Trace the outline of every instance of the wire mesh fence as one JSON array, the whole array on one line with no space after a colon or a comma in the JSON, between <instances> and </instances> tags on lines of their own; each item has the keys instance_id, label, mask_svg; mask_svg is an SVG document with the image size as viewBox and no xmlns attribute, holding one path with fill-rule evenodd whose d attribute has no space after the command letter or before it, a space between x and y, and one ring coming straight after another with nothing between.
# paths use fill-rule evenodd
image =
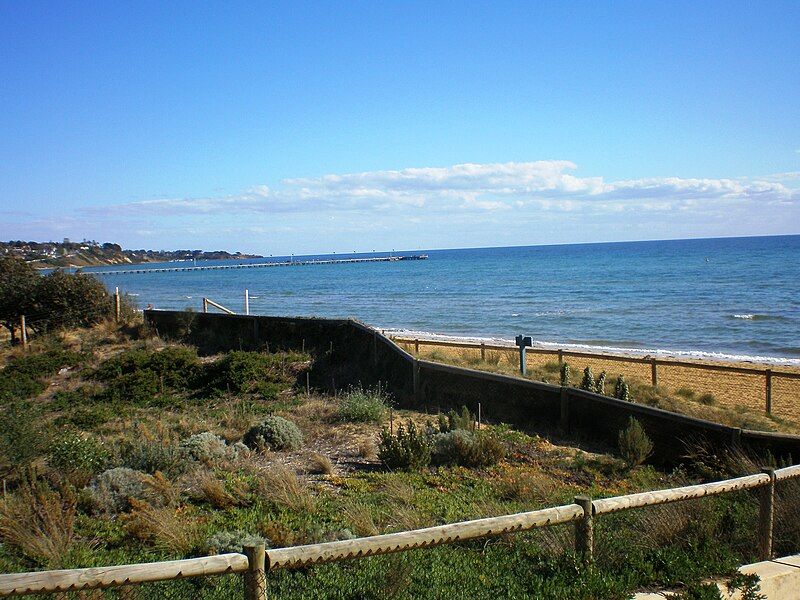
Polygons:
<instances>
[{"instance_id":1,"label":"wire mesh fence","mask_svg":"<svg viewBox=\"0 0 800 600\"><path fill-rule=\"evenodd\" d=\"M655 370L652 362L633 357L597 355L570 356L566 351L561 357L571 366L571 386L579 386L583 369L589 366L596 378L603 371L609 378L624 377L643 386L650 386L655 379L659 391L699 405L710 406L737 411L745 410L755 413L769 413L775 417L800 424L800 369L780 367L770 371L769 382L766 368L743 372L729 369L730 365L707 363L680 363L655 360ZM519 374L519 351L515 348L457 344L450 345L446 342L400 339L399 344L403 349L422 358L442 362L448 362L481 369L511 374ZM528 370L534 377L553 383L559 383L559 350L528 352L526 358ZM640 399L646 403L658 403L657 393L644 391L645 397Z\"/></svg>"}]
</instances>

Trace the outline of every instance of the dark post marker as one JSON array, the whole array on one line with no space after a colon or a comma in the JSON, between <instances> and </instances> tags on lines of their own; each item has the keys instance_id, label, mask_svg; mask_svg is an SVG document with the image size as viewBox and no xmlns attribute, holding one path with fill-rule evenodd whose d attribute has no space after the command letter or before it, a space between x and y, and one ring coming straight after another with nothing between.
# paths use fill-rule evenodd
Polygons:
<instances>
[{"instance_id":1,"label":"dark post marker","mask_svg":"<svg viewBox=\"0 0 800 600\"><path fill-rule=\"evenodd\" d=\"M523 376L526 375L526 347L532 347L532 338L529 336L518 335L516 338L516 344L519 348L520 356L520 371Z\"/></svg>"}]
</instances>

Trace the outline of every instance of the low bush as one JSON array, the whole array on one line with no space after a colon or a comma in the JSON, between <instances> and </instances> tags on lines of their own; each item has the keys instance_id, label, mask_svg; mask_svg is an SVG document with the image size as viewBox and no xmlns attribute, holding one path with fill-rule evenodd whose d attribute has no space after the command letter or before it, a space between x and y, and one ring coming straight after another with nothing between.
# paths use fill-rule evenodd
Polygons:
<instances>
[{"instance_id":1,"label":"low bush","mask_svg":"<svg viewBox=\"0 0 800 600\"><path fill-rule=\"evenodd\" d=\"M160 472L169 477L174 478L185 472L190 467L186 452L176 445L144 440L124 443L119 451L119 461L122 466L136 471L140 471L151 475Z\"/></svg>"},{"instance_id":2,"label":"low bush","mask_svg":"<svg viewBox=\"0 0 800 600\"><path fill-rule=\"evenodd\" d=\"M435 434L432 439L432 449L431 462L437 466L456 465L468 467L477 467L495 464L505 456L505 447L498 439L491 435L481 432L472 432L462 429L457 429L448 432Z\"/></svg>"},{"instance_id":3,"label":"low bush","mask_svg":"<svg viewBox=\"0 0 800 600\"><path fill-rule=\"evenodd\" d=\"M389 407L389 397L379 388L366 390L358 387L351 389L339 398L338 415L343 420L353 422L367 422L380 423Z\"/></svg>"},{"instance_id":4,"label":"low bush","mask_svg":"<svg viewBox=\"0 0 800 600\"><path fill-rule=\"evenodd\" d=\"M20 355L12 358L0 372L0 400L20 400L33 397L41 393L46 387L43 380L56 374L62 367L73 367L79 364L83 357L78 353L57 349L53 349L44 352Z\"/></svg>"},{"instance_id":5,"label":"low bush","mask_svg":"<svg viewBox=\"0 0 800 600\"><path fill-rule=\"evenodd\" d=\"M419 432L413 421L409 421L406 426L399 425L395 436L385 427L381 433L378 456L387 468L409 470L421 468L430 464L432 447L429 436Z\"/></svg>"},{"instance_id":6,"label":"low bush","mask_svg":"<svg viewBox=\"0 0 800 600\"><path fill-rule=\"evenodd\" d=\"M39 407L24 401L15 401L4 406L0 412L0 456L4 461L20 470L32 462L46 449L48 443L49 431L41 426L41 415Z\"/></svg>"},{"instance_id":7,"label":"low bush","mask_svg":"<svg viewBox=\"0 0 800 600\"><path fill-rule=\"evenodd\" d=\"M283 450L296 451L302 446L303 437L298 427L291 421L279 416L269 416L263 421L246 432L242 441L248 448L256 450L266 449L279 451Z\"/></svg>"},{"instance_id":8,"label":"low bush","mask_svg":"<svg viewBox=\"0 0 800 600\"><path fill-rule=\"evenodd\" d=\"M64 472L74 472L79 471L91 475L103 469L109 459L109 453L106 447L100 442L93 438L83 437L73 433L67 433L55 442L50 449L50 457L49 461L52 466Z\"/></svg>"},{"instance_id":9,"label":"low bush","mask_svg":"<svg viewBox=\"0 0 800 600\"><path fill-rule=\"evenodd\" d=\"M143 372L147 372L149 378L156 380L156 390L162 392L166 389L186 390L195 386L200 372L201 366L195 350L183 347L168 347L158 351L150 351L142 349L130 350L117 355L103 362L94 374L94 378L107 383L111 383L125 376Z\"/></svg>"},{"instance_id":10,"label":"low bush","mask_svg":"<svg viewBox=\"0 0 800 600\"><path fill-rule=\"evenodd\" d=\"M180 442L180 447L188 457L194 460L205 463L210 463L228 456L229 450L226 441L220 437L210 432L203 432L191 436Z\"/></svg>"},{"instance_id":11,"label":"low bush","mask_svg":"<svg viewBox=\"0 0 800 600\"><path fill-rule=\"evenodd\" d=\"M125 467L117 467L105 471L94 478L86 489L91 503L96 512L112 514L123 512L129 508L131 500L144 500L147 496L147 488L148 476L141 472Z\"/></svg>"},{"instance_id":12,"label":"low bush","mask_svg":"<svg viewBox=\"0 0 800 600\"><path fill-rule=\"evenodd\" d=\"M205 541L205 549L208 554L241 553L243 548L247 546L252 546L263 545L267 548L270 548L270 541L264 537L239 530L233 531L221 531L214 534Z\"/></svg>"},{"instance_id":13,"label":"low bush","mask_svg":"<svg viewBox=\"0 0 800 600\"><path fill-rule=\"evenodd\" d=\"M285 364L294 357L288 356L241 351L232 351L216 362L210 369L210 387L218 391L224 391L236 393L244 393L262 392L266 395L274 397L275 393L274 384L278 382L288 383L292 381L285 372Z\"/></svg>"},{"instance_id":14,"label":"low bush","mask_svg":"<svg viewBox=\"0 0 800 600\"><path fill-rule=\"evenodd\" d=\"M646 434L644 429L637 419L630 417L628 425L625 429L620 431L618 437L618 446L623 459L629 468L640 465L651 455L653 448L653 443Z\"/></svg>"}]
</instances>

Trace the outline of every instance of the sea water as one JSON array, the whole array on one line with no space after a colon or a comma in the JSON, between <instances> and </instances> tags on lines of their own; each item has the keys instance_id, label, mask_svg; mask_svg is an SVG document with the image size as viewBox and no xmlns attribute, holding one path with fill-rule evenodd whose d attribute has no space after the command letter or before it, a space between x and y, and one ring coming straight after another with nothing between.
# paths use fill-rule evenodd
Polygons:
<instances>
[{"instance_id":1,"label":"sea water","mask_svg":"<svg viewBox=\"0 0 800 600\"><path fill-rule=\"evenodd\" d=\"M531 335L541 346L576 347L646 354L748 360L800 364L800 236L753 237L444 250L415 250L395 254L428 253L429 260L138 274L99 275L110 290L117 286L135 299L141 309L149 304L158 309L201 309L204 296L237 312L244 312L244 289L249 289L251 314L338 317L354 317L373 326L413 335L431 334L492 340L510 340L519 334ZM321 255L313 258L350 258L356 256L387 256L380 253L365 255ZM199 264L228 264L228 260ZM256 258L237 262L265 262ZM99 273L110 268L86 269Z\"/></svg>"}]
</instances>

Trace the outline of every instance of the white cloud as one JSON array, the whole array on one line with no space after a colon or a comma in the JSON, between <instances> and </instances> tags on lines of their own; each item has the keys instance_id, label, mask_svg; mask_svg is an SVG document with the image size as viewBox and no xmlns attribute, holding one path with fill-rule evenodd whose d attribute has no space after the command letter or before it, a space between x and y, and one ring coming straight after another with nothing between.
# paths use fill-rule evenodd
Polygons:
<instances>
[{"instance_id":1,"label":"white cloud","mask_svg":"<svg viewBox=\"0 0 800 600\"><path fill-rule=\"evenodd\" d=\"M571 211L579 209L614 212L623 210L660 211L686 208L688 203L701 201L705 204L736 202L796 203L800 198L800 190L790 188L783 184L794 177L792 173L755 179L721 179L665 177L623 180L607 182L601 176L581 177L572 174L578 167L570 161L550 160L520 163L462 164L447 167L412 168L343 174L330 174L312 178L284 179L277 190L261 185L236 195L202 198L150 200L89 210L108 217L131 215L193 215L254 213L269 215L311 212L414 213L423 210L428 214L438 213L540 210Z\"/></svg>"}]
</instances>

